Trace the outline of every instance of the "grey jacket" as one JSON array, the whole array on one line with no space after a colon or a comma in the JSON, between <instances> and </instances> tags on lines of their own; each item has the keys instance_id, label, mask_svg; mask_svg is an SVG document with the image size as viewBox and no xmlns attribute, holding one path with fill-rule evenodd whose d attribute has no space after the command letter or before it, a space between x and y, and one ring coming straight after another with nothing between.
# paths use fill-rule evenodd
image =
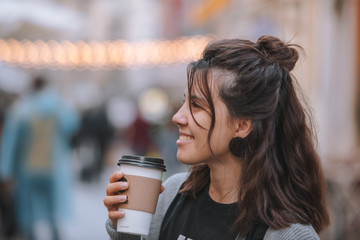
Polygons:
<instances>
[{"instance_id":1,"label":"grey jacket","mask_svg":"<svg viewBox=\"0 0 360 240\"><path fill-rule=\"evenodd\" d=\"M170 204L177 194L181 184L186 180L188 173L179 173L181 174L176 174L168 178L164 183L165 191L160 195L156 211L153 217L152 222L150 228L150 232L148 236L142 238L145 240L157 240L159 236L160 229L163 218ZM293 224L290 227L278 230L274 229L270 227L267 231L264 237L264 240L320 240L318 235L311 225ZM108 219L106 223L106 228L111 240L139 240L141 237L121 233L117 232L110 219ZM235 240L247 240L240 236Z\"/></svg>"}]
</instances>

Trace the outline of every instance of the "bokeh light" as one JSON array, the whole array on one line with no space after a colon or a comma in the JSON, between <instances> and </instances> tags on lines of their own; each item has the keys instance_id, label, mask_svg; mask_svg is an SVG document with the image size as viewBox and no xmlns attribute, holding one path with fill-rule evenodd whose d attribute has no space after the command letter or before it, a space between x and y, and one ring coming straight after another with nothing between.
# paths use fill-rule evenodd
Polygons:
<instances>
[{"instance_id":1,"label":"bokeh light","mask_svg":"<svg viewBox=\"0 0 360 240\"><path fill-rule=\"evenodd\" d=\"M42 69L47 68L69 70L73 69L78 70L100 70L121 69L135 67L166 65L177 63L182 63L191 61L199 57L202 50L212 39L210 36L195 36L193 37L182 37L173 41L165 40L130 42L122 40L98 42L88 42L80 41L72 42L67 40L60 42L53 40L46 42L39 40L33 42L26 39L20 42L14 39L5 40L0 38L0 63L2 62L10 65L23 67L27 68L34 67Z\"/></svg>"}]
</instances>

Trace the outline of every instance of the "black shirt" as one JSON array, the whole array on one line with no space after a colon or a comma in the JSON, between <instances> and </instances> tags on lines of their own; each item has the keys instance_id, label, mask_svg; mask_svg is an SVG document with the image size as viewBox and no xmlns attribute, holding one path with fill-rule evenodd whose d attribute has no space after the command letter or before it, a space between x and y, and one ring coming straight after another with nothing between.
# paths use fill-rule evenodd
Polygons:
<instances>
[{"instance_id":1,"label":"black shirt","mask_svg":"<svg viewBox=\"0 0 360 240\"><path fill-rule=\"evenodd\" d=\"M234 240L238 234L231 229L238 215L238 208L236 203L228 204L223 204L213 201L209 195L209 185L208 185L199 192L196 199L193 199L192 197L182 193L178 193L169 207L165 215L161 226L159 240L208 240L217 239L225 240L229 239Z\"/></svg>"}]
</instances>

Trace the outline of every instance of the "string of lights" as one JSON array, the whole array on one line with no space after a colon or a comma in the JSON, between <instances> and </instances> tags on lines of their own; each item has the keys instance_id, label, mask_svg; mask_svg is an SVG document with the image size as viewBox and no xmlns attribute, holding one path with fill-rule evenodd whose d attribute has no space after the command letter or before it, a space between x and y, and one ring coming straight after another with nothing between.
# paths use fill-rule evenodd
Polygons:
<instances>
[{"instance_id":1,"label":"string of lights","mask_svg":"<svg viewBox=\"0 0 360 240\"><path fill-rule=\"evenodd\" d=\"M25 39L20 41L13 39L5 40L0 38L0 63L27 68L37 68L41 69L46 68L57 70L103 70L124 69L136 67L149 67L161 65L167 65L177 63L188 62L198 58L204 47L210 42L212 38L208 36L195 36L191 37L183 37L172 41L166 40L159 40L132 42L121 40L100 42L92 41L94 42L75 41L77 42L63 41L59 42L52 40L45 42L41 40L31 41Z\"/></svg>"}]
</instances>

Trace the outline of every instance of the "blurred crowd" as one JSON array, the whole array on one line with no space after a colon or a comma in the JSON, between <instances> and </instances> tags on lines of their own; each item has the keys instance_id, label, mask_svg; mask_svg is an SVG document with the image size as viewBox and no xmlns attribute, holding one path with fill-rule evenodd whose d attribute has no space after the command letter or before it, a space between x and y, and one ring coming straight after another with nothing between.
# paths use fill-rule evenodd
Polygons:
<instances>
[{"instance_id":1,"label":"blurred crowd","mask_svg":"<svg viewBox=\"0 0 360 240\"><path fill-rule=\"evenodd\" d=\"M41 224L46 223L53 239L60 239L57 221L69 218L70 200L74 181L80 181L84 183L91 183L99 181L106 165L115 169L117 161L123 154L145 155L164 158L167 166L167 171L164 175L164 179L175 173L188 170L176 158L176 141L178 134L177 128L171 121L171 111L163 123L155 124L143 118L143 113L138 109L130 124L122 128L115 126L109 118L109 111L105 103L82 112L78 110L51 86L50 81L38 75L33 79L30 90L23 95L13 95L2 93L1 98L1 122L0 129L1 137L0 160L0 239L32 239L37 239L43 228Z\"/></svg>"}]
</instances>

